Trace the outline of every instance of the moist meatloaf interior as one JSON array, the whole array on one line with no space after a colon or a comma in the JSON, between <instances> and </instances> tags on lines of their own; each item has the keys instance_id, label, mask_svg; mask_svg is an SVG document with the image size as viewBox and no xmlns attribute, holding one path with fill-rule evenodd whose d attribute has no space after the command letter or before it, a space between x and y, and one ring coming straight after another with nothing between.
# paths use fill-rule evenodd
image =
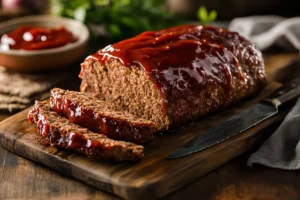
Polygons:
<instances>
[{"instance_id":1,"label":"moist meatloaf interior","mask_svg":"<svg viewBox=\"0 0 300 200\"><path fill-rule=\"evenodd\" d=\"M113 103L121 109L125 110L134 115L155 122L159 129L163 129L170 124L170 120L163 110L164 107L162 95L151 80L144 70L140 70L137 66L126 67L116 60L111 60L103 64L91 59L85 61L82 65L82 70L80 76L82 78L81 91L95 95L102 100L114 102Z\"/></svg>"},{"instance_id":2,"label":"moist meatloaf interior","mask_svg":"<svg viewBox=\"0 0 300 200\"><path fill-rule=\"evenodd\" d=\"M71 121L95 132L98 132L103 134L110 138L131 141L141 144L150 141L154 138L154 134L157 130L157 126L152 121L137 117L123 110L117 109L114 103L103 101L88 94L80 92L64 90L59 88L55 88L51 90L50 102L52 109L58 113L66 116Z\"/></svg>"},{"instance_id":3,"label":"moist meatloaf interior","mask_svg":"<svg viewBox=\"0 0 300 200\"><path fill-rule=\"evenodd\" d=\"M49 101L36 101L34 107L30 111L28 115L28 120L31 122L36 124L39 131L41 135L45 138L47 142L53 146L61 147L62 148L73 149L92 157L103 159L107 159L117 161L132 160L130 161L139 160L143 157L143 146L137 145L129 142L113 140L109 138L102 134L92 132L89 130L73 123L67 119L58 115L58 114L50 109Z\"/></svg>"}]
</instances>

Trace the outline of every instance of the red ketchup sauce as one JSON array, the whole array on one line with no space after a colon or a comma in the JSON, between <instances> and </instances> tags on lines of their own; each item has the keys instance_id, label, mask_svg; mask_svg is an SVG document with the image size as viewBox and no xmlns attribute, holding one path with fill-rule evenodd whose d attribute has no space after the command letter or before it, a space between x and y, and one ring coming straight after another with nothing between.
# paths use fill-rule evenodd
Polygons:
<instances>
[{"instance_id":1,"label":"red ketchup sauce","mask_svg":"<svg viewBox=\"0 0 300 200\"><path fill-rule=\"evenodd\" d=\"M224 29L210 26L188 25L181 26L154 32L148 31L134 37L108 46L100 50L87 58L96 60L103 64L111 59L117 59L126 66L135 66L144 69L165 98L165 105L172 102L174 106L179 99L184 99L190 105L189 108L199 108L200 102L199 91L209 84L212 85L219 85L224 88L227 97L230 97L233 86L233 76L242 80L248 78L243 75L236 55L253 56L253 63L258 62L259 59L252 55L256 55L256 50L252 44L247 40L239 36L238 33L228 31ZM245 46L250 47L250 51L245 51Z\"/></svg>"},{"instance_id":2,"label":"red ketchup sauce","mask_svg":"<svg viewBox=\"0 0 300 200\"><path fill-rule=\"evenodd\" d=\"M53 94L50 99L51 107L54 111L67 117L72 123L78 124L91 130L91 131L103 134L112 139L128 141L132 141L138 144L142 144L150 141L154 139L154 135L153 134L155 130L154 128L150 128L146 126L141 126L137 127L133 126L129 123L125 122L121 120L115 119L112 117L105 117L101 116L89 109L79 104L74 103L67 99L63 98L62 99L59 95Z\"/></svg>"},{"instance_id":3,"label":"red ketchup sauce","mask_svg":"<svg viewBox=\"0 0 300 200\"><path fill-rule=\"evenodd\" d=\"M40 135L44 137L50 144L65 147L70 149L74 149L79 148L82 150L86 150L88 151L88 155L92 156L94 153L93 148L102 148L109 149L113 147L108 145L104 147L97 141L92 141L83 137L81 134L74 132L71 131L66 134L68 135L63 136L60 134L56 134L56 129L50 127L49 123L47 123L47 119L42 115L38 114L37 118L35 119L32 117L35 116L37 112L38 113L39 113L38 108L33 108L35 109L30 110L28 117L28 121L32 123L36 121L37 127L40 132Z\"/></svg>"},{"instance_id":4,"label":"red ketchup sauce","mask_svg":"<svg viewBox=\"0 0 300 200\"><path fill-rule=\"evenodd\" d=\"M63 27L54 28L44 27L21 26L11 32L4 34L1 38L0 45L1 49L6 50L12 49L19 50L36 50L49 49L64 46L77 40L72 33L67 30Z\"/></svg>"}]
</instances>

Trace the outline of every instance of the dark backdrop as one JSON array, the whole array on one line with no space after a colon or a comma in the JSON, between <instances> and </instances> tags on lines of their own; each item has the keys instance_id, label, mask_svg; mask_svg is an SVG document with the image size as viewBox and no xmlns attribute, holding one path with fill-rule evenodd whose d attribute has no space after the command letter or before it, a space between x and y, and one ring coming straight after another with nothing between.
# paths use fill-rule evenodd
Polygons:
<instances>
[{"instance_id":1,"label":"dark backdrop","mask_svg":"<svg viewBox=\"0 0 300 200\"><path fill-rule=\"evenodd\" d=\"M188 16L191 18L195 18L195 14L199 6L203 5L207 7L208 10L215 9L218 13L218 20L228 20L238 16L261 15L277 15L289 17L296 16L300 16L300 0L167 0L167 6L178 13Z\"/></svg>"}]
</instances>

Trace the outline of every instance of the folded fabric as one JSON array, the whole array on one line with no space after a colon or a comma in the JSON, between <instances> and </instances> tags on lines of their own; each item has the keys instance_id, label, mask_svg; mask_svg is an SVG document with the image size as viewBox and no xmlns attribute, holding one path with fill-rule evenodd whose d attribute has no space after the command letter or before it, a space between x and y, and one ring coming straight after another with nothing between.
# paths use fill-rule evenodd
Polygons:
<instances>
[{"instance_id":1,"label":"folded fabric","mask_svg":"<svg viewBox=\"0 0 300 200\"><path fill-rule=\"evenodd\" d=\"M296 169L300 169L300 98L287 116L284 121L276 131L276 132L272 134L270 138L265 141L258 150L258 151L251 155L247 162L248 166L252 166L255 163L275 168L294 170ZM291 18L287 19L282 17L274 16L250 16L252 17L237 18L232 21L229 26L230 30L236 31L256 44L259 49L264 50L273 46L278 46L286 50L300 50L300 17Z\"/></svg>"},{"instance_id":2,"label":"folded fabric","mask_svg":"<svg viewBox=\"0 0 300 200\"><path fill-rule=\"evenodd\" d=\"M0 111L3 112L15 113L16 112L24 109L30 106L28 105L30 104L25 104L11 103L1 104L0 102Z\"/></svg>"},{"instance_id":3,"label":"folded fabric","mask_svg":"<svg viewBox=\"0 0 300 200\"><path fill-rule=\"evenodd\" d=\"M49 97L49 89L64 81L67 77L67 72L55 73L43 73L33 74L19 73L14 71L8 70L4 67L0 67L0 111L5 112L15 112L23 109L27 107L34 102L35 99L43 100Z\"/></svg>"},{"instance_id":4,"label":"folded fabric","mask_svg":"<svg viewBox=\"0 0 300 200\"><path fill-rule=\"evenodd\" d=\"M59 83L66 78L66 73L58 73L36 74L32 74L20 73L8 70L4 67L0 67L0 93L13 95L21 97L30 97L34 95L42 92L49 89L55 85Z\"/></svg>"},{"instance_id":5,"label":"folded fabric","mask_svg":"<svg viewBox=\"0 0 300 200\"><path fill-rule=\"evenodd\" d=\"M5 94L1 94L0 92L0 105L3 104L17 103L22 104L29 104L31 103L31 99L23 97L17 96L13 96Z\"/></svg>"},{"instance_id":6,"label":"folded fabric","mask_svg":"<svg viewBox=\"0 0 300 200\"><path fill-rule=\"evenodd\" d=\"M296 50L294 49L300 50L300 17L290 18L285 18L277 16L253 16L249 17L237 18L231 21L229 25L230 30L238 32L245 37L252 41L259 49L264 50L274 45L279 46L287 50Z\"/></svg>"},{"instance_id":7,"label":"folded fabric","mask_svg":"<svg viewBox=\"0 0 300 200\"><path fill-rule=\"evenodd\" d=\"M43 100L47 99L50 95L49 91L44 92L39 94L37 94L31 97L26 97L14 96L6 94L1 94L0 92L0 111L14 113L14 112L22 110L26 108L30 105L33 104L34 100L38 99L39 100Z\"/></svg>"},{"instance_id":8,"label":"folded fabric","mask_svg":"<svg viewBox=\"0 0 300 200\"><path fill-rule=\"evenodd\" d=\"M265 141L259 149L258 151L251 155L247 162L248 166L252 166L255 162L256 163L268 166L274 168L287 169L291 170L300 169L300 100L299 98L296 104L286 117L283 122L277 130L272 134L270 138Z\"/></svg>"}]
</instances>

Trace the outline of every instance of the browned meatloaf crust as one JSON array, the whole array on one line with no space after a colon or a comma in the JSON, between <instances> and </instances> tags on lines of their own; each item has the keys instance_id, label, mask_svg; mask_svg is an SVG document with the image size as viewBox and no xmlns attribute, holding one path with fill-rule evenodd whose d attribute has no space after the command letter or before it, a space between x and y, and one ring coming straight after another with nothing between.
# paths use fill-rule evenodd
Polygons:
<instances>
[{"instance_id":1,"label":"browned meatloaf crust","mask_svg":"<svg viewBox=\"0 0 300 200\"><path fill-rule=\"evenodd\" d=\"M168 129L179 126L206 114L226 107L246 97L253 96L263 89L266 84L266 78L263 59L260 51L250 42L237 33L228 31L224 29L208 26L187 25L154 32L148 31L137 36L105 47L87 58L82 65L80 76L82 80L81 87L82 92L93 94L102 100L114 102L119 107L135 115L155 122L160 129Z\"/></svg>"},{"instance_id":2,"label":"browned meatloaf crust","mask_svg":"<svg viewBox=\"0 0 300 200\"><path fill-rule=\"evenodd\" d=\"M46 139L47 142L53 146L69 149L75 150L87 155L87 156L102 159L118 161L135 161L140 160L143 156L143 146L137 145L129 142L119 141L113 140L108 138L102 134L92 132L85 128L83 128L78 125L74 124L65 118L60 116L55 112L50 110L50 106L48 101L40 102L41 101L36 101L35 106L31 110L28 115L28 120L31 122L36 124L41 136Z\"/></svg>"},{"instance_id":3,"label":"browned meatloaf crust","mask_svg":"<svg viewBox=\"0 0 300 200\"><path fill-rule=\"evenodd\" d=\"M92 97L84 93L74 91L70 91L57 88L53 88L51 92L50 102L51 108L59 114L63 114L71 121L91 130L105 135L110 138L119 140L131 141L140 144L150 141L154 138L154 132L158 129L152 121L139 118L116 108L115 104L99 100L98 98Z\"/></svg>"}]
</instances>

